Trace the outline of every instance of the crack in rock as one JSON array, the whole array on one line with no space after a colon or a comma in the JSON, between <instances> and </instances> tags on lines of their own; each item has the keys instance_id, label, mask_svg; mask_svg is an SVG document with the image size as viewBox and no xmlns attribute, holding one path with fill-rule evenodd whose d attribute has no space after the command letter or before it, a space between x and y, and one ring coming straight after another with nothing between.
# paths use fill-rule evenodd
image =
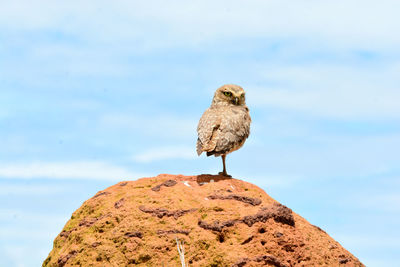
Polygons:
<instances>
[{"instance_id":1,"label":"crack in rock","mask_svg":"<svg viewBox=\"0 0 400 267\"><path fill-rule=\"evenodd\" d=\"M339 264L345 264L350 261L348 258L344 258L346 259L341 259L339 260Z\"/></svg>"},{"instance_id":2,"label":"crack in rock","mask_svg":"<svg viewBox=\"0 0 400 267\"><path fill-rule=\"evenodd\" d=\"M157 233L159 235L178 234L183 234L188 235L190 232L190 230L184 230L174 229L172 230L158 230Z\"/></svg>"},{"instance_id":3,"label":"crack in rock","mask_svg":"<svg viewBox=\"0 0 400 267\"><path fill-rule=\"evenodd\" d=\"M288 225L293 226L295 225L294 219L292 214L292 210L283 205L277 203L272 204L272 205L262 208L257 214L253 215L246 216L241 219L229 220L224 222L216 221L210 224L204 221L200 220L198 222L198 226L204 229L219 232L221 232L224 227L229 227L233 226L237 223L244 223L250 227L257 222L265 222L269 219L272 218L277 222Z\"/></svg>"},{"instance_id":4,"label":"crack in rock","mask_svg":"<svg viewBox=\"0 0 400 267\"><path fill-rule=\"evenodd\" d=\"M92 225L99 220L97 219L99 218L84 218L79 224L79 226L86 227L88 227Z\"/></svg>"},{"instance_id":5,"label":"crack in rock","mask_svg":"<svg viewBox=\"0 0 400 267\"><path fill-rule=\"evenodd\" d=\"M122 198L121 199L116 202L115 202L114 206L117 210L118 209L123 206L125 200L126 199Z\"/></svg>"},{"instance_id":6,"label":"crack in rock","mask_svg":"<svg viewBox=\"0 0 400 267\"><path fill-rule=\"evenodd\" d=\"M253 261L258 262L263 262L265 264L271 264L277 267L285 267L289 266L281 262L275 257L271 255L262 255L264 256L259 256L253 259Z\"/></svg>"},{"instance_id":7,"label":"crack in rock","mask_svg":"<svg viewBox=\"0 0 400 267\"><path fill-rule=\"evenodd\" d=\"M294 219L292 214L292 210L283 205L278 203L275 203L271 205L263 208L256 214L254 215L245 216L241 221L249 226L251 226L257 222L265 222L269 219L272 218L277 222L288 225L293 226L295 225Z\"/></svg>"},{"instance_id":8,"label":"crack in rock","mask_svg":"<svg viewBox=\"0 0 400 267\"><path fill-rule=\"evenodd\" d=\"M275 257L271 255L267 254L265 255L259 256L251 259L249 258L243 258L231 266L232 267L242 267L246 265L248 264L246 263L252 262L263 263L263 265L272 265L278 267L287 267L289 266L281 262Z\"/></svg>"},{"instance_id":9,"label":"crack in rock","mask_svg":"<svg viewBox=\"0 0 400 267\"><path fill-rule=\"evenodd\" d=\"M231 200L231 199L253 205L254 206L260 205L262 202L260 199L237 195L236 194L233 194L225 196L221 195L212 195L207 197L214 200L216 199L227 200Z\"/></svg>"},{"instance_id":10,"label":"crack in rock","mask_svg":"<svg viewBox=\"0 0 400 267\"><path fill-rule=\"evenodd\" d=\"M196 208L185 210L178 210L170 211L166 209L158 208L153 209L151 208L147 208L144 206L139 206L139 208L142 212L149 213L159 218L163 218L165 216L170 217L174 217L174 219L176 219L186 214L187 213L193 212L197 210Z\"/></svg>"},{"instance_id":11,"label":"crack in rock","mask_svg":"<svg viewBox=\"0 0 400 267\"><path fill-rule=\"evenodd\" d=\"M160 191L160 190L162 186L169 187L175 186L178 183L174 180L168 180L166 181L161 184L156 186L151 189L152 190L157 192Z\"/></svg>"},{"instance_id":12,"label":"crack in rock","mask_svg":"<svg viewBox=\"0 0 400 267\"><path fill-rule=\"evenodd\" d=\"M255 236L250 236L250 237L243 241L241 244L242 245L246 244L252 241L254 237Z\"/></svg>"},{"instance_id":13,"label":"crack in rock","mask_svg":"<svg viewBox=\"0 0 400 267\"><path fill-rule=\"evenodd\" d=\"M218 232L222 232L223 228L228 227L234 226L237 223L241 221L242 220L230 220L223 222L215 221L211 224L206 223L205 221L199 220L198 222L198 226L204 229Z\"/></svg>"},{"instance_id":14,"label":"crack in rock","mask_svg":"<svg viewBox=\"0 0 400 267\"><path fill-rule=\"evenodd\" d=\"M67 262L69 259L75 257L78 252L74 250L72 251L71 251L66 255L60 257L57 261L59 267L63 267Z\"/></svg>"},{"instance_id":15,"label":"crack in rock","mask_svg":"<svg viewBox=\"0 0 400 267\"><path fill-rule=\"evenodd\" d=\"M132 232L126 232L124 235L127 237L136 237L141 239L143 236L142 232L136 231Z\"/></svg>"},{"instance_id":16,"label":"crack in rock","mask_svg":"<svg viewBox=\"0 0 400 267\"><path fill-rule=\"evenodd\" d=\"M102 244L100 243L102 242L95 242L91 244L91 247L95 248L96 247Z\"/></svg>"},{"instance_id":17,"label":"crack in rock","mask_svg":"<svg viewBox=\"0 0 400 267\"><path fill-rule=\"evenodd\" d=\"M84 218L81 222L80 220L79 226L86 227L88 227L92 225L97 222L97 221L102 219L106 217L110 217L112 215L110 214L106 214L104 215L103 215L97 218Z\"/></svg>"},{"instance_id":18,"label":"crack in rock","mask_svg":"<svg viewBox=\"0 0 400 267\"><path fill-rule=\"evenodd\" d=\"M76 228L74 228L68 231L63 230L59 235L61 236L59 237L63 237L68 238L68 237L72 232L76 230Z\"/></svg>"},{"instance_id":19,"label":"crack in rock","mask_svg":"<svg viewBox=\"0 0 400 267\"><path fill-rule=\"evenodd\" d=\"M103 195L107 195L111 193L107 192L99 192L94 196L91 198L94 199L99 197Z\"/></svg>"}]
</instances>

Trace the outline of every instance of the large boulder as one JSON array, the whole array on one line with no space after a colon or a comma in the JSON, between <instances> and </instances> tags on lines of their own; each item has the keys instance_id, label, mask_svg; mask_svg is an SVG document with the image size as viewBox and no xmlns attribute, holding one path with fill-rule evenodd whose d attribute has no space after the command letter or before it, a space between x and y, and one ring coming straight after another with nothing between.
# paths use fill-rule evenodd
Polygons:
<instances>
[{"instance_id":1,"label":"large boulder","mask_svg":"<svg viewBox=\"0 0 400 267\"><path fill-rule=\"evenodd\" d=\"M320 228L311 224L288 208L273 199L257 186L240 180L210 175L188 176L163 174L156 177L122 182L97 193L74 212L62 231L54 240L54 247L42 266L182 266L177 247L177 239L185 251L184 255L187 266L363 266L361 262Z\"/></svg>"}]
</instances>

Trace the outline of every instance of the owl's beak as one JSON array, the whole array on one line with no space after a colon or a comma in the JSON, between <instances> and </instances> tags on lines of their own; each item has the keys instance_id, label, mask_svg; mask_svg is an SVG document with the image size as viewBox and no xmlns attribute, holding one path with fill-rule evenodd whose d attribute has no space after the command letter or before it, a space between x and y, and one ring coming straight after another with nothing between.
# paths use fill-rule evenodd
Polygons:
<instances>
[{"instance_id":1,"label":"owl's beak","mask_svg":"<svg viewBox=\"0 0 400 267\"><path fill-rule=\"evenodd\" d=\"M236 106L239 102L239 98L237 97L235 97L233 101Z\"/></svg>"}]
</instances>

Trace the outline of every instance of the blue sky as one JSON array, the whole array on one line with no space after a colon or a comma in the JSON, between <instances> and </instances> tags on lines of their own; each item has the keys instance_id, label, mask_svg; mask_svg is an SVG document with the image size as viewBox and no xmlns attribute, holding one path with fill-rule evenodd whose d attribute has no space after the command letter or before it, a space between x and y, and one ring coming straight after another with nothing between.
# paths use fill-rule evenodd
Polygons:
<instances>
[{"instance_id":1,"label":"blue sky","mask_svg":"<svg viewBox=\"0 0 400 267\"><path fill-rule=\"evenodd\" d=\"M325 230L368 266L394 266L399 263L400 185L399 151L400 147L400 43L398 11L400 7L399 1L209 1L62 1L9 1L0 5L0 266L39 266L52 248L52 242L74 210L97 192L120 181L166 173L193 175L221 171L220 158L197 157L195 153L196 127L201 114L209 106L214 90L225 83L236 83L245 88L253 122L251 136L242 149L228 156L227 169L233 176L256 184L277 200Z\"/></svg>"}]
</instances>

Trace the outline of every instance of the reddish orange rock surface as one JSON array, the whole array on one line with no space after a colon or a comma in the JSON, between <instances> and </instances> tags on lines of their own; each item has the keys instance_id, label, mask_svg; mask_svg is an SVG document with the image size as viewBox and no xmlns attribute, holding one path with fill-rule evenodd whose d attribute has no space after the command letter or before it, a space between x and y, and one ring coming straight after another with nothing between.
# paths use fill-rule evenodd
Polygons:
<instances>
[{"instance_id":1,"label":"reddish orange rock surface","mask_svg":"<svg viewBox=\"0 0 400 267\"><path fill-rule=\"evenodd\" d=\"M181 266L176 244L176 238L184 242L186 266L328 266L364 266L359 260L318 227L312 225L288 208L278 203L257 186L240 180L210 175L189 176L161 174L157 177L121 182L102 191L83 203L79 209L74 212L62 231L54 240L54 247L42 266Z\"/></svg>"}]
</instances>

